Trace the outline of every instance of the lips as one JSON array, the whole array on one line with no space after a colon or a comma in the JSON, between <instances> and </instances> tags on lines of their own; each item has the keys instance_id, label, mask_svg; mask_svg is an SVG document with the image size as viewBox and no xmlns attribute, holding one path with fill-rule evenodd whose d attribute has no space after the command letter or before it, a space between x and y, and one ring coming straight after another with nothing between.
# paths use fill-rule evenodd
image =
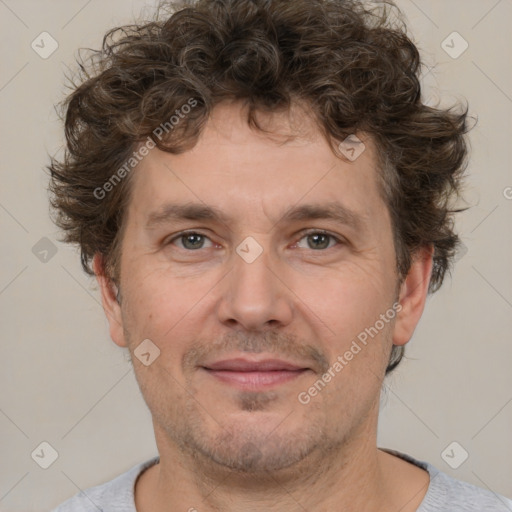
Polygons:
<instances>
[{"instance_id":1,"label":"lips","mask_svg":"<svg viewBox=\"0 0 512 512\"><path fill-rule=\"evenodd\" d=\"M276 386L290 381L298 377L309 370L309 369L287 361L275 359L268 359L260 361L252 361L241 358L234 358L210 363L202 367L210 375L221 382L242 389L255 391Z\"/></svg>"},{"instance_id":2,"label":"lips","mask_svg":"<svg viewBox=\"0 0 512 512\"><path fill-rule=\"evenodd\" d=\"M271 359L260 361L251 361L239 358L235 359L224 360L208 364L204 367L211 370L244 372L258 372L281 371L292 371L306 369L297 365L281 360L275 359Z\"/></svg>"}]
</instances>

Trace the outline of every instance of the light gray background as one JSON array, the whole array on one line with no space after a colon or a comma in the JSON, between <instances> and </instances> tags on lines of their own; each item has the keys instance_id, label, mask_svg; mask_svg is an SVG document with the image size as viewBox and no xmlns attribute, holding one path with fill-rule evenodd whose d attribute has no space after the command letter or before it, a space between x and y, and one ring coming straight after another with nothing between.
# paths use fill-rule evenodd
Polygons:
<instances>
[{"instance_id":1,"label":"light gray background","mask_svg":"<svg viewBox=\"0 0 512 512\"><path fill-rule=\"evenodd\" d=\"M1 46L0 106L2 115L0 212L1 240L0 306L2 339L0 365L0 511L46 511L82 489L110 479L156 453L150 415L142 399L124 351L111 343L95 283L80 270L78 252L58 242L59 233L49 220L44 168L48 153L55 153L63 143L62 129L52 106L64 97L63 75L79 47L98 47L107 28L131 21L154 2L141 0L0 0ZM401 450L434 464L451 475L512 497L512 339L511 221L512 209L511 141L512 95L511 48L512 0L400 0L415 39L432 71L424 75L425 95L432 103L438 98L466 98L480 121L471 134L472 156L465 195L473 208L459 217L457 225L468 250L440 292L429 298L424 316L408 348L408 359L385 384L378 445ZM60 46L48 59L42 59L30 46L43 30L51 33ZM455 440L469 453L469 458L455 471L441 458L442 451ZM45 471L30 456L43 440L50 443L58 452L59 458ZM469 43L469 47L457 60L449 56L440 45L455 30ZM44 264L31 250L43 236L51 240L59 251Z\"/></svg>"}]
</instances>

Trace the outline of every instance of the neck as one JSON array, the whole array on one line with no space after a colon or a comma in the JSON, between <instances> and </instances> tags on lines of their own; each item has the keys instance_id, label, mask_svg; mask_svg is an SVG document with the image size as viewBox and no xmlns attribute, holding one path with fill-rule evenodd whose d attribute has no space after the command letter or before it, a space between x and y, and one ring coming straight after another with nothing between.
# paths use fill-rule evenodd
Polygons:
<instances>
[{"instance_id":1,"label":"neck","mask_svg":"<svg viewBox=\"0 0 512 512\"><path fill-rule=\"evenodd\" d=\"M335 447L327 453L313 452L299 462L287 468L269 472L236 472L205 459L197 453L192 454L178 448L159 426L155 424L155 433L160 456L160 463L144 473L137 483L135 491L137 512L168 512L172 510L207 512L263 511L300 512L311 510L326 512L333 510L367 512L396 510L396 503L402 503L402 512L415 511L426 490L425 472L378 450L376 445L377 413L352 435L350 441ZM414 491L404 491L404 478L409 479L415 477Z\"/></svg>"}]
</instances>

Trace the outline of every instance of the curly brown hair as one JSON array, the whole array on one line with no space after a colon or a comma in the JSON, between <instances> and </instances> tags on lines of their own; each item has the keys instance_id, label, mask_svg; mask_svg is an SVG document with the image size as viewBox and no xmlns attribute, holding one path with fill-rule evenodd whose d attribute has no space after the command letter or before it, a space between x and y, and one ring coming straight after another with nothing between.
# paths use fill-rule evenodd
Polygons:
<instances>
[{"instance_id":1,"label":"curly brown hair","mask_svg":"<svg viewBox=\"0 0 512 512\"><path fill-rule=\"evenodd\" d=\"M398 275L406 276L417 248L433 245L433 270L429 287L430 294L440 287L460 242L453 228L454 199L459 198L467 154L467 107L435 108L422 103L419 76L421 68L419 52L407 34L399 9L388 1L371 8L355 0L190 0L178 5L167 4L171 15L158 16L151 22L112 29L104 37L102 49L88 53L89 62L79 59L80 73L64 106L67 147L62 161L52 158L50 166L50 189L55 223L65 231L65 241L79 244L83 269L92 275L91 260L97 252L104 257L106 275L116 282L119 276L119 254L125 209L130 197L130 176L112 184L113 175L130 159L143 141L175 154L193 148L213 108L224 99L239 100L248 105L248 124L261 131L255 113L285 111L298 102L308 105L318 126L336 153L336 144L351 134L363 131L372 137L378 150L380 190L391 214ZM164 137L160 127L193 98L195 105L175 126L167 123ZM386 372L390 371L402 360L403 348L394 346ZM108 194L97 195L110 182Z\"/></svg>"}]
</instances>

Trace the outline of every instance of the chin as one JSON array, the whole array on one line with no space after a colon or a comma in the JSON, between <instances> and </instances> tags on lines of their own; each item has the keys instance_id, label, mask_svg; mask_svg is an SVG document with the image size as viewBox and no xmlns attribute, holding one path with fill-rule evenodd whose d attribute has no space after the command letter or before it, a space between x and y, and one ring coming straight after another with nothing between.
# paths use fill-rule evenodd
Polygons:
<instances>
[{"instance_id":1,"label":"chin","mask_svg":"<svg viewBox=\"0 0 512 512\"><path fill-rule=\"evenodd\" d=\"M209 423L209 428L196 422L190 423L180 446L194 453L194 458L200 458L205 463L240 473L254 474L279 471L299 465L303 461L316 453L320 454L332 449L332 444L319 425L301 423L291 428L289 419L286 415L278 417L275 413L256 412L239 414L229 423L229 416L222 425Z\"/></svg>"}]
</instances>

